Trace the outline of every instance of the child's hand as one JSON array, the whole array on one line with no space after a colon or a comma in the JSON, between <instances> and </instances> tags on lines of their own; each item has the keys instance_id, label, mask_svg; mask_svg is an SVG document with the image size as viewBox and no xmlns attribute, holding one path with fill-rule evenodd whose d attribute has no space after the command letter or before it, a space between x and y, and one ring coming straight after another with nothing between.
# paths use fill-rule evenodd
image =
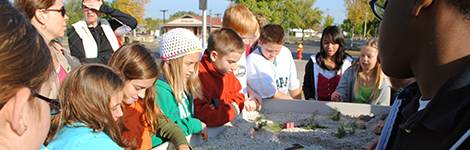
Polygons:
<instances>
[{"instance_id":1,"label":"child's hand","mask_svg":"<svg viewBox=\"0 0 470 150\"><path fill-rule=\"evenodd\" d=\"M214 109L216 108L215 104L210 104L210 106L213 110Z\"/></svg>"},{"instance_id":2,"label":"child's hand","mask_svg":"<svg viewBox=\"0 0 470 150\"><path fill-rule=\"evenodd\" d=\"M189 146L187 145L180 145L178 148L178 150L190 150Z\"/></svg>"},{"instance_id":3,"label":"child's hand","mask_svg":"<svg viewBox=\"0 0 470 150\"><path fill-rule=\"evenodd\" d=\"M338 102L340 102L342 96L338 91L337 93L336 91L332 93L331 97L331 101Z\"/></svg>"},{"instance_id":4,"label":"child's hand","mask_svg":"<svg viewBox=\"0 0 470 150\"><path fill-rule=\"evenodd\" d=\"M249 112L253 111L254 110L258 107L257 104L256 100L255 100L251 98L246 98L244 103L245 109Z\"/></svg>"},{"instance_id":5,"label":"child's hand","mask_svg":"<svg viewBox=\"0 0 470 150\"><path fill-rule=\"evenodd\" d=\"M236 107L235 108L237 111L236 110L237 114L235 115L239 115L241 113L239 107L237 103L233 102L231 104Z\"/></svg>"},{"instance_id":6,"label":"child's hand","mask_svg":"<svg viewBox=\"0 0 470 150\"><path fill-rule=\"evenodd\" d=\"M380 138L380 136L378 136L375 140L371 142L370 147L369 145L368 150L375 150L377 147L378 142Z\"/></svg>"},{"instance_id":7,"label":"child's hand","mask_svg":"<svg viewBox=\"0 0 470 150\"><path fill-rule=\"evenodd\" d=\"M207 141L208 139L208 132L207 125L203 122L201 122L202 127L202 131L198 134L202 136L204 141Z\"/></svg>"},{"instance_id":8,"label":"child's hand","mask_svg":"<svg viewBox=\"0 0 470 150\"><path fill-rule=\"evenodd\" d=\"M258 110L261 110L263 102L262 99L262 97L255 92L249 87L247 87L247 91L249 96L249 98L256 100L257 104Z\"/></svg>"}]
</instances>

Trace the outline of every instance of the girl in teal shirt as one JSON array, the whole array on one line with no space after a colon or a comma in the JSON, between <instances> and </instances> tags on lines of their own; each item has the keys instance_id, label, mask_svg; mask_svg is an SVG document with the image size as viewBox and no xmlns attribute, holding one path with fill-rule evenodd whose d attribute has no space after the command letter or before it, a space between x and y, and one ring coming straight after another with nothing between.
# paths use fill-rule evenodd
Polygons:
<instances>
[{"instance_id":1,"label":"girl in teal shirt","mask_svg":"<svg viewBox=\"0 0 470 150\"><path fill-rule=\"evenodd\" d=\"M163 36L160 51L160 55L163 61L161 63L161 72L162 74L156 83L157 99L156 101L158 106L162 109L163 113L167 116L182 128L186 136L195 133L200 134L203 138L203 140L207 140L208 136L207 131L206 124L202 122L198 119L194 118L193 107L193 98L197 98L202 97L201 89L198 77L198 62L202 49L199 41L195 35L190 31L185 29L178 28L172 30ZM161 142L161 139L156 138L151 140L154 142Z\"/></svg>"}]
</instances>

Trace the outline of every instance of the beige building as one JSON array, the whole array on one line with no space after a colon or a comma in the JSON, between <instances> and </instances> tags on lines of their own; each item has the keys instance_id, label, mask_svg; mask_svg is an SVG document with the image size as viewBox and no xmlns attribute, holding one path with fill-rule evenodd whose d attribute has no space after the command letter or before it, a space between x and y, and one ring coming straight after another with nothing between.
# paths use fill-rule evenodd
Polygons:
<instances>
[{"instance_id":1,"label":"beige building","mask_svg":"<svg viewBox=\"0 0 470 150\"><path fill-rule=\"evenodd\" d=\"M163 34L175 28L185 28L193 32L195 35L200 36L202 35L202 30L203 20L202 16L195 15L189 14L188 14L181 16L181 17L166 23L162 25L163 29ZM218 29L222 27L222 18L212 18L212 30L214 30ZM211 25L210 20L211 22L211 17L207 17L207 35L209 35L211 31L210 30Z\"/></svg>"}]
</instances>

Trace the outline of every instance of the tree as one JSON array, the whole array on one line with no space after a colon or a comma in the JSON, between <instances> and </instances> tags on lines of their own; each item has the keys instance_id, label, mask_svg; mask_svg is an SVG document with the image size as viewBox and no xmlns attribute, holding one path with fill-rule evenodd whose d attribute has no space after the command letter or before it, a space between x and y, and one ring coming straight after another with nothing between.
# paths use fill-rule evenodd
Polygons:
<instances>
[{"instance_id":1,"label":"tree","mask_svg":"<svg viewBox=\"0 0 470 150\"><path fill-rule=\"evenodd\" d=\"M332 16L328 15L325 19L325 21L323 25L323 29L333 24L334 20L334 18Z\"/></svg>"},{"instance_id":2,"label":"tree","mask_svg":"<svg viewBox=\"0 0 470 150\"><path fill-rule=\"evenodd\" d=\"M264 14L269 23L280 24L287 32L292 28L299 28L303 29L317 28L320 24L322 17L323 11L319 11L319 7L314 9L312 7L316 0L229 0L231 1L246 6L250 11Z\"/></svg>"},{"instance_id":3,"label":"tree","mask_svg":"<svg viewBox=\"0 0 470 150\"><path fill-rule=\"evenodd\" d=\"M147 29L147 33L150 34L151 32L151 30L157 29L157 26L163 22L163 20L159 18L155 19L150 18L152 17L147 17L146 19L145 17L146 24L144 26L145 29Z\"/></svg>"},{"instance_id":4,"label":"tree","mask_svg":"<svg viewBox=\"0 0 470 150\"><path fill-rule=\"evenodd\" d=\"M293 7L295 11L294 15L296 18L296 23L295 27L301 28L302 30L302 42L304 39L304 35L305 35L304 31L305 29L309 29L316 25L320 24L320 23L323 18L321 15L323 14L323 11L319 11L319 8L317 7L313 10L312 7L315 2L315 0L298 0L300 1L296 1L294 6L291 7Z\"/></svg>"},{"instance_id":5,"label":"tree","mask_svg":"<svg viewBox=\"0 0 470 150\"><path fill-rule=\"evenodd\" d=\"M186 14L199 15L192 11L185 12L187 11L179 11L177 12L172 15L170 15L170 19L167 21L170 21L178 18Z\"/></svg>"},{"instance_id":6,"label":"tree","mask_svg":"<svg viewBox=\"0 0 470 150\"><path fill-rule=\"evenodd\" d=\"M377 21L374 22L375 18L376 18L369 4L369 0L344 0L345 4L344 5L346 8L347 17L350 21L352 26L352 30L357 34L362 34L360 33L364 31L364 26L366 15L367 12L367 18L368 24L373 22L373 26L377 26ZM384 4L386 0L378 0L377 4ZM369 32L370 32L370 28L368 28L366 32L368 33L365 35L370 35ZM360 27L360 30L355 30L355 27Z\"/></svg>"},{"instance_id":7,"label":"tree","mask_svg":"<svg viewBox=\"0 0 470 150\"><path fill-rule=\"evenodd\" d=\"M67 29L71 27L72 24L77 22L83 19L84 17L84 15L81 7L82 5L82 0L68 0L64 2L64 5L67 11L67 15L69 19L70 20L66 21L67 25Z\"/></svg>"},{"instance_id":8,"label":"tree","mask_svg":"<svg viewBox=\"0 0 470 150\"><path fill-rule=\"evenodd\" d=\"M143 16L145 16L145 10L144 8L146 4L150 2L150 0L113 0L112 7L117 9L132 16L136 18L137 22L140 24L145 24L145 19L144 21Z\"/></svg>"}]
</instances>

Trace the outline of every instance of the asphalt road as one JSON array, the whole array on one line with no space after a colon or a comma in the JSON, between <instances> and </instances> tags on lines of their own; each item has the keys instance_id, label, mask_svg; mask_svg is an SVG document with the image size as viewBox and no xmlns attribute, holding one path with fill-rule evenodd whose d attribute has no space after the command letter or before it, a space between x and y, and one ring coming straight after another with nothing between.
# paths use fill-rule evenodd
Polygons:
<instances>
[{"instance_id":1,"label":"asphalt road","mask_svg":"<svg viewBox=\"0 0 470 150\"><path fill-rule=\"evenodd\" d=\"M305 73L305 66L311 55L314 54L318 53L320 50L320 42L318 41L309 41L305 40L301 42L303 46L302 60L298 60L297 54L298 55L297 49L300 43L300 41L295 41L291 40L290 42L287 42L283 45L287 47L291 50L296 66L297 74L301 84L303 83L303 77ZM160 53L160 44L156 43L142 43L148 48L152 51L157 59L157 62L160 63L161 61L159 51ZM353 51L347 50L347 54L348 53L355 59L356 59L360 56L358 51ZM365 41L360 41L356 40L355 39L353 47L358 47ZM347 48L349 48L350 44L350 40L345 40ZM68 45L64 44L64 48L68 50Z\"/></svg>"}]
</instances>

